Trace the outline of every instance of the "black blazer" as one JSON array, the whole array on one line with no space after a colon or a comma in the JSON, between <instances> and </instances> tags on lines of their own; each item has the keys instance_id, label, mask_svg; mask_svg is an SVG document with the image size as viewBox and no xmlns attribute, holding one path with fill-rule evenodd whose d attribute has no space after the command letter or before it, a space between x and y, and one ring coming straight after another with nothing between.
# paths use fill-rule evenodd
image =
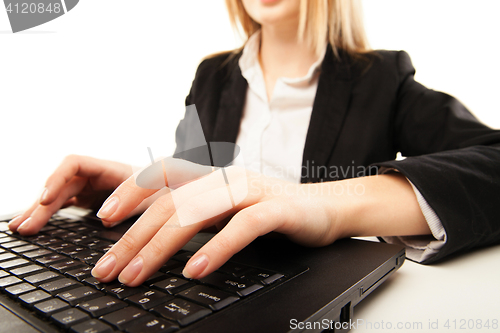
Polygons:
<instances>
[{"instance_id":1,"label":"black blazer","mask_svg":"<svg viewBox=\"0 0 500 333\"><path fill-rule=\"evenodd\" d=\"M372 165L394 168L406 176L416 187L434 210L444 226L447 236L446 243L438 254L424 263L435 262L455 252L500 242L500 204L497 196L500 192L500 132L483 125L456 99L446 94L429 89L413 80L415 71L407 52L377 51L367 55L366 60L355 60L341 51L338 59L329 47L323 61L303 155L302 182L328 181L352 177L349 167L358 169ZM186 105L195 104L207 142L219 141L236 142L248 84L242 76L238 64L239 54L223 54L203 61L198 68ZM176 134L177 146L176 153L182 152L192 139L189 132L191 120L185 118L180 122ZM408 158L402 161L394 161L397 151ZM322 172L306 172L313 165ZM332 170L345 170L337 173Z\"/></svg>"}]
</instances>

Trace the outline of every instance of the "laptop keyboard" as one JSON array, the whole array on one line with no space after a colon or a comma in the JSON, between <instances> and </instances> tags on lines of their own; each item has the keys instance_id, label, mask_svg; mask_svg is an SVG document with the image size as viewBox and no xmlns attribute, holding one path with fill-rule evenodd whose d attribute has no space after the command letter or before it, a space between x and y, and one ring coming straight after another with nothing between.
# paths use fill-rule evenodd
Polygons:
<instances>
[{"instance_id":1,"label":"laptop keyboard","mask_svg":"<svg viewBox=\"0 0 500 333\"><path fill-rule=\"evenodd\" d=\"M113 242L97 237L99 230L82 224L76 220L54 215L45 227L36 235L24 237L9 231L6 222L0 222L0 291L64 331L99 333L122 331L131 333L142 332L172 332L177 331L193 323L228 309L242 301L255 296L293 277L286 273L249 266L230 261L215 272L200 280L186 279L181 273L184 265L194 253L182 250L165 263L160 270L139 287L128 287L117 281L105 284L92 277L91 270L102 255L111 248Z\"/></svg>"}]
</instances>

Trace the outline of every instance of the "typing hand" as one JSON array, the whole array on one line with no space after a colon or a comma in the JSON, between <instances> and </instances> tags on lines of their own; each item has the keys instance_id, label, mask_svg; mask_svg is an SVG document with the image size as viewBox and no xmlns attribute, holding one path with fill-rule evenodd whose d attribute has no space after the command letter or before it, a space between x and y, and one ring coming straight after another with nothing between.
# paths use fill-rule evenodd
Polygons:
<instances>
[{"instance_id":1,"label":"typing hand","mask_svg":"<svg viewBox=\"0 0 500 333\"><path fill-rule=\"evenodd\" d=\"M329 244L342 235L336 220L335 202L327 195L322 195L320 191L322 184L294 184L270 178L234 166L214 171L203 177L184 184L174 191L165 194L158 198L111 249L100 260L91 273L103 282L109 282L118 277L121 282L131 286L139 285L155 272L200 230L213 226L222 229L190 259L183 272L185 276L192 278L201 278L216 270L235 254L259 236L275 231L285 234L293 240L306 245L319 246ZM112 203L112 208L104 205L100 212L101 217L105 223L123 218L155 190L143 189L137 186L133 176L116 189L107 201ZM224 180L229 180L228 186Z\"/></svg>"},{"instance_id":2,"label":"typing hand","mask_svg":"<svg viewBox=\"0 0 500 333\"><path fill-rule=\"evenodd\" d=\"M34 203L27 211L13 219L9 224L10 230L17 231L23 235L29 235L37 233L47 222L52 215L62 207L73 205L85 208L98 208L110 193L131 175L132 171L131 167L125 164L97 159L83 156L70 155L64 159L62 163L48 179L46 183L45 189L39 201Z\"/></svg>"}]
</instances>

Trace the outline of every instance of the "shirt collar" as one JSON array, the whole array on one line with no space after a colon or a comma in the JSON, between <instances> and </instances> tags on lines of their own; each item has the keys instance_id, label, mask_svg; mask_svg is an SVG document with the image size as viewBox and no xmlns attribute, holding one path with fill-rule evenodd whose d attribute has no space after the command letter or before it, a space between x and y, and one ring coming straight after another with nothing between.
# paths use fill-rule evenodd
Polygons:
<instances>
[{"instance_id":1,"label":"shirt collar","mask_svg":"<svg viewBox=\"0 0 500 333\"><path fill-rule=\"evenodd\" d=\"M263 77L258 55L259 54L261 34L260 30L250 36L243 49L242 55L239 60L239 65L243 77L250 83L257 79ZM319 71L326 51L326 44L325 47L325 52L321 52L321 57L315 62L311 66L305 76L297 78L287 78L285 77L279 78L285 83L292 85L301 85L310 83L317 71Z\"/></svg>"}]
</instances>

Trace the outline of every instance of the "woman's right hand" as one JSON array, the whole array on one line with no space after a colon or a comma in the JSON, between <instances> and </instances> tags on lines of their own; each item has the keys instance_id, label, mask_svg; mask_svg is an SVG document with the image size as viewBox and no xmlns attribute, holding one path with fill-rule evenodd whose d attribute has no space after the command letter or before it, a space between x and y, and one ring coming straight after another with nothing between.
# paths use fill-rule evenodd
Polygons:
<instances>
[{"instance_id":1,"label":"woman's right hand","mask_svg":"<svg viewBox=\"0 0 500 333\"><path fill-rule=\"evenodd\" d=\"M24 235L36 234L47 222L53 214L63 207L74 205L84 208L88 208L97 210L114 190L132 174L131 166L117 162L102 160L84 156L68 155L46 182L45 188L39 201L34 203L27 211L11 220L9 224L10 229Z\"/></svg>"}]
</instances>

